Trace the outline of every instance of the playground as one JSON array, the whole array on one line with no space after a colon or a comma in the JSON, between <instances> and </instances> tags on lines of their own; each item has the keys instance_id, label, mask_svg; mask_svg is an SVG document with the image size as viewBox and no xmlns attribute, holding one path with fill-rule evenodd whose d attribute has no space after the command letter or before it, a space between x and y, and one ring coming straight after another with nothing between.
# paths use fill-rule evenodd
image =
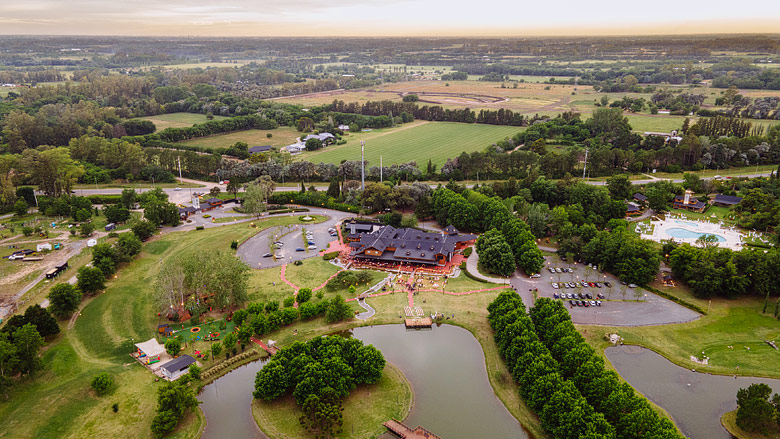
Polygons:
<instances>
[{"instance_id":1,"label":"playground","mask_svg":"<svg viewBox=\"0 0 780 439\"><path fill-rule=\"evenodd\" d=\"M158 326L158 332L161 337L163 343L171 338L180 338L184 342L190 343L200 341L219 341L227 334L234 331L235 324L221 319L219 320L213 320L209 322L204 322L194 325L186 325L181 323L163 324Z\"/></svg>"}]
</instances>

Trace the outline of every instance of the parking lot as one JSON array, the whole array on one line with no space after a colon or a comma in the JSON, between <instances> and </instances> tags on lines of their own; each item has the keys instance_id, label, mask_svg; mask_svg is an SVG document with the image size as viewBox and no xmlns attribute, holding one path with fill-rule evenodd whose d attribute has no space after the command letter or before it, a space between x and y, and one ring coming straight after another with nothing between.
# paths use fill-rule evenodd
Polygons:
<instances>
[{"instance_id":1,"label":"parking lot","mask_svg":"<svg viewBox=\"0 0 780 439\"><path fill-rule=\"evenodd\" d=\"M274 245L273 234L280 230L275 227L262 231L239 246L237 255L252 268L268 268L312 257L318 256L320 251L327 248L329 242L338 240L338 236L332 236L327 229L336 227L341 220L349 215L340 212L328 211L329 218L323 222L316 224L302 222L286 227L282 227L282 235ZM304 232L310 233L312 245L308 244L309 238L304 242ZM323 214L313 210L309 214ZM295 214L300 217L303 214Z\"/></svg>"},{"instance_id":2,"label":"parking lot","mask_svg":"<svg viewBox=\"0 0 780 439\"><path fill-rule=\"evenodd\" d=\"M642 288L623 284L614 276L608 273L603 273L582 263L569 263L562 261L556 256L545 256L546 264L537 278L530 278L518 274L512 280L512 285L527 304L535 289L538 297L547 297L563 301L572 316L572 321L579 324L591 324L611 326L637 326L687 322L699 317L698 313L654 294Z\"/></svg>"}]
</instances>

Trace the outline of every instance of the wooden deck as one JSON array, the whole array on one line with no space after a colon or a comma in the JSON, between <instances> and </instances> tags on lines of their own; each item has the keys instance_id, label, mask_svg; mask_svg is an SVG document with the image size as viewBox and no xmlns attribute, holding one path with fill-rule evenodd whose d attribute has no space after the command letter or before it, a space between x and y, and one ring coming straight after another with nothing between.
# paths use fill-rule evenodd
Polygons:
<instances>
[{"instance_id":1,"label":"wooden deck","mask_svg":"<svg viewBox=\"0 0 780 439\"><path fill-rule=\"evenodd\" d=\"M425 317L423 318L409 318L405 319L405 324L406 328L413 328L411 329L420 328L431 328L433 323L431 317Z\"/></svg>"},{"instance_id":2,"label":"wooden deck","mask_svg":"<svg viewBox=\"0 0 780 439\"><path fill-rule=\"evenodd\" d=\"M270 346L270 347L260 340L254 337L251 337L250 340L254 343L261 347L264 350L269 353L269 355L273 356L278 350L279 349L275 346Z\"/></svg>"},{"instance_id":3,"label":"wooden deck","mask_svg":"<svg viewBox=\"0 0 780 439\"><path fill-rule=\"evenodd\" d=\"M409 428L404 424L394 419L391 419L383 424L390 432L403 439L441 439L441 438L423 427L418 426L414 429Z\"/></svg>"}]
</instances>

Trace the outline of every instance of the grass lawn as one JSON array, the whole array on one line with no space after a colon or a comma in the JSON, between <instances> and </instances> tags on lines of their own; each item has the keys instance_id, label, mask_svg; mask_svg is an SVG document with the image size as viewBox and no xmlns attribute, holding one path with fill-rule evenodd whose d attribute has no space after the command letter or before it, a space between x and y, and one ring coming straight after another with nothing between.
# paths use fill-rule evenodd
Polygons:
<instances>
[{"instance_id":1,"label":"grass lawn","mask_svg":"<svg viewBox=\"0 0 780 439\"><path fill-rule=\"evenodd\" d=\"M490 283L478 281L469 277L462 271L461 274L456 278L448 278L445 290L453 292L462 292L496 287L498 285Z\"/></svg>"},{"instance_id":2,"label":"grass lawn","mask_svg":"<svg viewBox=\"0 0 780 439\"><path fill-rule=\"evenodd\" d=\"M773 317L774 303L770 303L767 314L762 314L763 298L749 297L732 300L716 298L711 301L696 298L683 286L665 287L656 281L653 286L699 306L709 312L691 323L631 328L627 327L614 328L585 326L577 326L593 346L602 349L609 344L602 339L605 333L617 332L625 339L625 343L646 346L684 368L694 368L698 371L722 374L734 374L738 365L740 375L780 378L780 352L770 347L763 341L780 339L780 322ZM710 358L709 365L701 365L690 360L691 355L701 356L702 351Z\"/></svg>"},{"instance_id":3,"label":"grass lawn","mask_svg":"<svg viewBox=\"0 0 780 439\"><path fill-rule=\"evenodd\" d=\"M210 136L191 139L176 143L189 146L197 146L207 148L227 148L232 146L237 142L246 142L250 148L253 146L270 145L276 147L286 146L296 142L296 140L301 134L295 128L289 127L281 127L271 130L263 130L255 129L232 132ZM267 134L272 134L271 138L267 138Z\"/></svg>"},{"instance_id":4,"label":"grass lawn","mask_svg":"<svg viewBox=\"0 0 780 439\"><path fill-rule=\"evenodd\" d=\"M381 378L376 384L358 386L343 402L343 433L338 435L339 438L368 438L377 437L386 431L382 423L392 418L401 420L406 418L412 407L413 399L411 385L400 370L388 362ZM255 399L252 404L252 413L260 428L270 437L277 439L299 439L316 437L300 426L298 419L302 412L290 394L270 403Z\"/></svg>"},{"instance_id":5,"label":"grass lawn","mask_svg":"<svg viewBox=\"0 0 780 439\"><path fill-rule=\"evenodd\" d=\"M633 131L638 132L663 132L668 133L674 130L680 130L686 117L686 116L655 115L647 114L637 114L624 112L624 114L628 119ZM690 119L695 119L694 117L690 117Z\"/></svg>"},{"instance_id":6,"label":"grass lawn","mask_svg":"<svg viewBox=\"0 0 780 439\"><path fill-rule=\"evenodd\" d=\"M732 436L741 439L773 439L780 436L780 429L778 429L776 422L771 424L768 434L766 435L756 432L748 432L740 428L736 423L736 410L725 413L721 418L721 423Z\"/></svg>"},{"instance_id":7,"label":"grass lawn","mask_svg":"<svg viewBox=\"0 0 780 439\"><path fill-rule=\"evenodd\" d=\"M345 137L348 143L341 145L332 145L317 151L303 153L300 157L315 163L322 162L339 164L342 160L360 160L361 154L360 140L366 140L365 157L371 166L378 166L382 155L384 166L415 161L419 167L424 167L429 159L440 168L448 158L455 158L463 152L481 151L495 142L514 135L523 129L516 127L483 125L442 122L415 122L391 129L379 130L375 132L351 134Z\"/></svg>"},{"instance_id":8,"label":"grass lawn","mask_svg":"<svg viewBox=\"0 0 780 439\"><path fill-rule=\"evenodd\" d=\"M149 339L154 335L158 320L151 296L153 282L162 262L181 252L198 251L203 248L228 248L232 240L242 240L257 233L258 229L237 225L196 232L170 233L146 244L142 253L137 259L120 269L116 278L109 281L106 292L88 300L71 330L66 321L60 322L63 333L48 346L43 356L44 370L32 379L25 379L9 392L12 403L0 403L0 438L83 438L106 437L147 438L151 436L149 428L156 404L154 377L130 357L132 343ZM111 373L117 385L112 394L98 398L89 391L89 382L94 375L103 371ZM204 421L196 411L180 425L180 433L172 437L198 437ZM296 220L289 217L277 217L258 222L259 227L268 227ZM88 252L81 252L79 264L88 261ZM110 405L119 402L119 413L113 414ZM31 294L37 299L44 293L36 288ZM70 277L75 271L68 270L66 277ZM52 284L39 284L42 289Z\"/></svg>"},{"instance_id":9,"label":"grass lawn","mask_svg":"<svg viewBox=\"0 0 780 439\"><path fill-rule=\"evenodd\" d=\"M155 124L157 133L167 128L183 128L192 126L199 123L207 122L208 120L204 114L200 114L181 112L176 113L162 114L159 115L144 117L138 119L151 121ZM219 120L226 119L227 117L215 115L213 120Z\"/></svg>"}]
</instances>

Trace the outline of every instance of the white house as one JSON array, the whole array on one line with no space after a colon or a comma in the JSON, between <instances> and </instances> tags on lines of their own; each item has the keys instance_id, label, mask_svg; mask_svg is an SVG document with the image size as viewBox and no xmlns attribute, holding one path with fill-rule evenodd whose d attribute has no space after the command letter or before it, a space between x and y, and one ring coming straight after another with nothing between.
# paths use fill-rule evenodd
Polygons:
<instances>
[{"instance_id":1,"label":"white house","mask_svg":"<svg viewBox=\"0 0 780 439\"><path fill-rule=\"evenodd\" d=\"M339 125L338 128L343 131L349 131L350 128L349 125L343 124L341 125Z\"/></svg>"},{"instance_id":2,"label":"white house","mask_svg":"<svg viewBox=\"0 0 780 439\"><path fill-rule=\"evenodd\" d=\"M37 244L37 252L42 252L40 251L46 250L51 251L52 249L52 245L49 243L43 243L41 244Z\"/></svg>"},{"instance_id":3,"label":"white house","mask_svg":"<svg viewBox=\"0 0 780 439\"><path fill-rule=\"evenodd\" d=\"M177 379L188 372L190 365L196 362L194 358L188 355L183 355L163 364L160 369L164 377L170 381L173 381Z\"/></svg>"}]
</instances>

